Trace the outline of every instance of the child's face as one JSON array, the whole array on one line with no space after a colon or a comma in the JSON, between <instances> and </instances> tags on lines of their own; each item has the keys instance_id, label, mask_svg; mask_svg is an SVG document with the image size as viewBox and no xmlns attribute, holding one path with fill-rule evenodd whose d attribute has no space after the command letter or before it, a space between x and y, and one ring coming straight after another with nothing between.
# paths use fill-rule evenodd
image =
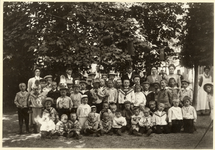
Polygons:
<instances>
[{"instance_id":1,"label":"child's face","mask_svg":"<svg viewBox=\"0 0 215 150\"><path fill-rule=\"evenodd\" d=\"M163 111L164 109L165 108L161 105L159 105L158 108L159 111Z\"/></svg>"},{"instance_id":2,"label":"child's face","mask_svg":"<svg viewBox=\"0 0 215 150\"><path fill-rule=\"evenodd\" d=\"M104 79L100 79L100 86L105 86L105 80Z\"/></svg>"},{"instance_id":3,"label":"child's face","mask_svg":"<svg viewBox=\"0 0 215 150\"><path fill-rule=\"evenodd\" d=\"M154 84L154 88L157 89L159 89L159 85L158 84Z\"/></svg>"},{"instance_id":4,"label":"child's face","mask_svg":"<svg viewBox=\"0 0 215 150\"><path fill-rule=\"evenodd\" d=\"M144 90L148 90L149 88L149 84L144 84L143 86Z\"/></svg>"},{"instance_id":5,"label":"child's face","mask_svg":"<svg viewBox=\"0 0 215 150\"><path fill-rule=\"evenodd\" d=\"M61 90L60 92L61 96L66 96L67 91L65 90Z\"/></svg>"},{"instance_id":6,"label":"child's face","mask_svg":"<svg viewBox=\"0 0 215 150\"><path fill-rule=\"evenodd\" d=\"M96 109L97 110L94 106L93 108L92 106L91 111L92 112L96 113Z\"/></svg>"},{"instance_id":7,"label":"child's face","mask_svg":"<svg viewBox=\"0 0 215 150\"><path fill-rule=\"evenodd\" d=\"M121 113L119 112L118 112L115 114L117 118L121 117Z\"/></svg>"},{"instance_id":8,"label":"child's face","mask_svg":"<svg viewBox=\"0 0 215 150\"><path fill-rule=\"evenodd\" d=\"M61 117L61 121L64 123L66 123L68 121L68 117L65 115Z\"/></svg>"},{"instance_id":9,"label":"child's face","mask_svg":"<svg viewBox=\"0 0 215 150\"><path fill-rule=\"evenodd\" d=\"M19 87L21 91L25 91L26 89L26 85L25 84L21 84Z\"/></svg>"},{"instance_id":10,"label":"child's face","mask_svg":"<svg viewBox=\"0 0 215 150\"><path fill-rule=\"evenodd\" d=\"M126 110L130 110L131 106L130 104L126 104L125 107Z\"/></svg>"},{"instance_id":11,"label":"child's face","mask_svg":"<svg viewBox=\"0 0 215 150\"><path fill-rule=\"evenodd\" d=\"M134 83L137 85L141 84L140 83L140 78L139 77L135 77L134 79Z\"/></svg>"},{"instance_id":12,"label":"child's face","mask_svg":"<svg viewBox=\"0 0 215 150\"><path fill-rule=\"evenodd\" d=\"M109 116L108 115L104 115L103 118L104 120L108 120L109 118Z\"/></svg>"},{"instance_id":13,"label":"child's face","mask_svg":"<svg viewBox=\"0 0 215 150\"><path fill-rule=\"evenodd\" d=\"M52 78L47 78L47 83L50 84L52 83Z\"/></svg>"},{"instance_id":14,"label":"child's face","mask_svg":"<svg viewBox=\"0 0 215 150\"><path fill-rule=\"evenodd\" d=\"M169 72L170 74L174 74L174 67L169 67Z\"/></svg>"},{"instance_id":15,"label":"child's face","mask_svg":"<svg viewBox=\"0 0 215 150\"><path fill-rule=\"evenodd\" d=\"M51 101L47 101L45 104L46 109L50 109L51 105L52 105Z\"/></svg>"},{"instance_id":16,"label":"child's face","mask_svg":"<svg viewBox=\"0 0 215 150\"><path fill-rule=\"evenodd\" d=\"M70 117L72 121L75 121L77 118L76 114L70 114Z\"/></svg>"},{"instance_id":17,"label":"child's face","mask_svg":"<svg viewBox=\"0 0 215 150\"><path fill-rule=\"evenodd\" d=\"M39 88L35 88L37 89L34 89L34 93L35 95L39 94Z\"/></svg>"},{"instance_id":18,"label":"child's face","mask_svg":"<svg viewBox=\"0 0 215 150\"><path fill-rule=\"evenodd\" d=\"M136 87L136 92L141 92L141 88L140 87Z\"/></svg>"},{"instance_id":19,"label":"child's face","mask_svg":"<svg viewBox=\"0 0 215 150\"><path fill-rule=\"evenodd\" d=\"M95 119L95 115L96 114L92 113L90 114L89 115L89 120L94 121Z\"/></svg>"},{"instance_id":20,"label":"child's face","mask_svg":"<svg viewBox=\"0 0 215 150\"><path fill-rule=\"evenodd\" d=\"M139 115L139 109L135 109L137 110L134 110L134 113L136 116Z\"/></svg>"},{"instance_id":21,"label":"child's face","mask_svg":"<svg viewBox=\"0 0 215 150\"><path fill-rule=\"evenodd\" d=\"M52 90L55 90L57 87L57 83L53 82L55 83L52 83Z\"/></svg>"},{"instance_id":22,"label":"child's face","mask_svg":"<svg viewBox=\"0 0 215 150\"><path fill-rule=\"evenodd\" d=\"M83 104L87 104L88 100L88 98L82 98L82 102Z\"/></svg>"},{"instance_id":23,"label":"child's face","mask_svg":"<svg viewBox=\"0 0 215 150\"><path fill-rule=\"evenodd\" d=\"M45 86L47 85L46 82L40 82L41 88L47 87Z\"/></svg>"},{"instance_id":24,"label":"child's face","mask_svg":"<svg viewBox=\"0 0 215 150\"><path fill-rule=\"evenodd\" d=\"M144 116L147 117L149 116L149 111L144 111Z\"/></svg>"},{"instance_id":25,"label":"child's face","mask_svg":"<svg viewBox=\"0 0 215 150\"><path fill-rule=\"evenodd\" d=\"M86 88L86 84L84 83L80 83L80 88L81 90L85 90Z\"/></svg>"},{"instance_id":26,"label":"child's face","mask_svg":"<svg viewBox=\"0 0 215 150\"><path fill-rule=\"evenodd\" d=\"M115 78L115 75L109 75L109 79L112 80Z\"/></svg>"},{"instance_id":27,"label":"child's face","mask_svg":"<svg viewBox=\"0 0 215 150\"><path fill-rule=\"evenodd\" d=\"M124 83L124 87L129 87L130 83L130 81L128 80L124 80L123 85Z\"/></svg>"},{"instance_id":28,"label":"child's face","mask_svg":"<svg viewBox=\"0 0 215 150\"><path fill-rule=\"evenodd\" d=\"M189 84L186 82L182 82L182 86L183 88L187 88Z\"/></svg>"},{"instance_id":29,"label":"child's face","mask_svg":"<svg viewBox=\"0 0 215 150\"><path fill-rule=\"evenodd\" d=\"M206 88L207 93L210 93L212 90L211 86L207 85Z\"/></svg>"},{"instance_id":30,"label":"child's face","mask_svg":"<svg viewBox=\"0 0 215 150\"><path fill-rule=\"evenodd\" d=\"M37 69L35 71L35 76L40 76L40 71L41 70Z\"/></svg>"},{"instance_id":31,"label":"child's face","mask_svg":"<svg viewBox=\"0 0 215 150\"><path fill-rule=\"evenodd\" d=\"M169 84L171 87L175 85L175 83L176 83L174 79L170 79L172 80L169 80Z\"/></svg>"},{"instance_id":32,"label":"child's face","mask_svg":"<svg viewBox=\"0 0 215 150\"><path fill-rule=\"evenodd\" d=\"M113 113L116 112L117 108L114 106L115 107L111 107L111 110Z\"/></svg>"},{"instance_id":33,"label":"child's face","mask_svg":"<svg viewBox=\"0 0 215 150\"><path fill-rule=\"evenodd\" d=\"M152 109L154 109L156 107L155 102L150 102L149 104L149 108Z\"/></svg>"},{"instance_id":34,"label":"child's face","mask_svg":"<svg viewBox=\"0 0 215 150\"><path fill-rule=\"evenodd\" d=\"M100 83L97 82L93 84L93 86L95 89L99 88Z\"/></svg>"},{"instance_id":35,"label":"child's face","mask_svg":"<svg viewBox=\"0 0 215 150\"><path fill-rule=\"evenodd\" d=\"M179 102L177 101L173 101L173 105L174 107L178 107L179 106Z\"/></svg>"},{"instance_id":36,"label":"child's face","mask_svg":"<svg viewBox=\"0 0 215 150\"><path fill-rule=\"evenodd\" d=\"M75 87L74 90L75 93L79 93L80 89L79 87Z\"/></svg>"},{"instance_id":37,"label":"child's face","mask_svg":"<svg viewBox=\"0 0 215 150\"><path fill-rule=\"evenodd\" d=\"M119 80L117 80L117 85L118 87L122 86L122 80L117 79Z\"/></svg>"},{"instance_id":38,"label":"child's face","mask_svg":"<svg viewBox=\"0 0 215 150\"><path fill-rule=\"evenodd\" d=\"M106 81L108 77L105 75L103 75L102 78L103 79Z\"/></svg>"},{"instance_id":39,"label":"child's face","mask_svg":"<svg viewBox=\"0 0 215 150\"><path fill-rule=\"evenodd\" d=\"M190 105L190 101L189 100L185 100L187 101L184 101L184 106L189 106Z\"/></svg>"},{"instance_id":40,"label":"child's face","mask_svg":"<svg viewBox=\"0 0 215 150\"><path fill-rule=\"evenodd\" d=\"M166 82L165 81L161 81L160 85L161 83L161 87L164 87L162 88L166 87Z\"/></svg>"},{"instance_id":41,"label":"child's face","mask_svg":"<svg viewBox=\"0 0 215 150\"><path fill-rule=\"evenodd\" d=\"M104 103L103 106L104 109L108 109L109 107L110 106L106 103Z\"/></svg>"},{"instance_id":42,"label":"child's face","mask_svg":"<svg viewBox=\"0 0 215 150\"><path fill-rule=\"evenodd\" d=\"M108 87L111 88L113 87L113 82L109 81L108 83Z\"/></svg>"}]
</instances>

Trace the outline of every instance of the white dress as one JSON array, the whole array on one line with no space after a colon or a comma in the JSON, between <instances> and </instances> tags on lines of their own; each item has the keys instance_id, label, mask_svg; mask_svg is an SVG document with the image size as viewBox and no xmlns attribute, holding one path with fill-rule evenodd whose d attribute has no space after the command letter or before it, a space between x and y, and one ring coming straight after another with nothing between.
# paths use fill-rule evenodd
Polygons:
<instances>
[{"instance_id":1,"label":"white dress","mask_svg":"<svg viewBox=\"0 0 215 150\"><path fill-rule=\"evenodd\" d=\"M204 84L212 82L211 76L208 77L210 78L206 78L202 73L203 80L202 85L201 87L199 87L197 100L197 104L196 109L197 111L202 110L209 110L209 104L207 100L207 94L204 90L204 88L203 90Z\"/></svg>"}]
</instances>

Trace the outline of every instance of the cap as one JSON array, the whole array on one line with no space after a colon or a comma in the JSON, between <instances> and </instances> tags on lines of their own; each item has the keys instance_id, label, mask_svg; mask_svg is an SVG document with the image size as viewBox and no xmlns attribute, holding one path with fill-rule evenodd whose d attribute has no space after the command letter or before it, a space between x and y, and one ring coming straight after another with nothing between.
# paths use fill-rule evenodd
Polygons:
<instances>
[{"instance_id":1,"label":"cap","mask_svg":"<svg viewBox=\"0 0 215 150\"><path fill-rule=\"evenodd\" d=\"M53 99L49 97L45 97L47 98L43 99L42 103L43 105L44 106L47 101L51 101L51 104L53 104Z\"/></svg>"},{"instance_id":2,"label":"cap","mask_svg":"<svg viewBox=\"0 0 215 150\"><path fill-rule=\"evenodd\" d=\"M128 104L132 104L131 103L130 101L126 101L125 100L124 105Z\"/></svg>"},{"instance_id":3,"label":"cap","mask_svg":"<svg viewBox=\"0 0 215 150\"><path fill-rule=\"evenodd\" d=\"M209 82L209 83L204 84L203 88L206 92L206 86L210 86L213 87L213 83Z\"/></svg>"},{"instance_id":4,"label":"cap","mask_svg":"<svg viewBox=\"0 0 215 150\"><path fill-rule=\"evenodd\" d=\"M151 84L147 81L146 81L142 83L145 84L149 84L149 85Z\"/></svg>"},{"instance_id":5,"label":"cap","mask_svg":"<svg viewBox=\"0 0 215 150\"><path fill-rule=\"evenodd\" d=\"M74 87L80 87L80 85L78 84L74 84L73 88Z\"/></svg>"},{"instance_id":6,"label":"cap","mask_svg":"<svg viewBox=\"0 0 215 150\"><path fill-rule=\"evenodd\" d=\"M181 82L181 83L185 82L189 84L191 83L187 80L185 79L184 78Z\"/></svg>"},{"instance_id":7,"label":"cap","mask_svg":"<svg viewBox=\"0 0 215 150\"><path fill-rule=\"evenodd\" d=\"M93 80L93 83L100 83L100 79L98 78L97 78Z\"/></svg>"},{"instance_id":8,"label":"cap","mask_svg":"<svg viewBox=\"0 0 215 150\"><path fill-rule=\"evenodd\" d=\"M95 77L96 73L92 72L91 73L90 72L88 76L90 76L94 75Z\"/></svg>"},{"instance_id":9,"label":"cap","mask_svg":"<svg viewBox=\"0 0 215 150\"><path fill-rule=\"evenodd\" d=\"M73 81L72 80L68 80L66 81L67 85L69 85L73 84Z\"/></svg>"},{"instance_id":10,"label":"cap","mask_svg":"<svg viewBox=\"0 0 215 150\"><path fill-rule=\"evenodd\" d=\"M88 95L81 95L81 99L86 98L88 98Z\"/></svg>"},{"instance_id":11,"label":"cap","mask_svg":"<svg viewBox=\"0 0 215 150\"><path fill-rule=\"evenodd\" d=\"M52 78L52 75L46 75L44 78L44 79L51 78Z\"/></svg>"},{"instance_id":12,"label":"cap","mask_svg":"<svg viewBox=\"0 0 215 150\"><path fill-rule=\"evenodd\" d=\"M79 84L83 83L87 84L88 83L84 80L80 80L79 83Z\"/></svg>"},{"instance_id":13,"label":"cap","mask_svg":"<svg viewBox=\"0 0 215 150\"><path fill-rule=\"evenodd\" d=\"M67 90L69 89L63 86L59 88L61 89L59 90Z\"/></svg>"},{"instance_id":14,"label":"cap","mask_svg":"<svg viewBox=\"0 0 215 150\"><path fill-rule=\"evenodd\" d=\"M41 80L40 78L40 82L46 82L46 79L42 78Z\"/></svg>"},{"instance_id":15,"label":"cap","mask_svg":"<svg viewBox=\"0 0 215 150\"><path fill-rule=\"evenodd\" d=\"M116 74L112 69L109 73L109 75L116 75Z\"/></svg>"}]
</instances>

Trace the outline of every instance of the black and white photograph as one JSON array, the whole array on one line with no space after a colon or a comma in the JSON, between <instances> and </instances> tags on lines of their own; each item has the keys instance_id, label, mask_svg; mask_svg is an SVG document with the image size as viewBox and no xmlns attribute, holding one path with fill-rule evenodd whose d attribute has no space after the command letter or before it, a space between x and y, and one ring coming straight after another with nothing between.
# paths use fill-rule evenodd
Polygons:
<instances>
[{"instance_id":1,"label":"black and white photograph","mask_svg":"<svg viewBox=\"0 0 215 150\"><path fill-rule=\"evenodd\" d=\"M214 2L168 2L102 1L89 2L67 1L9 1L5 0L1 2L2 14L2 62L3 66L2 89L2 148L110 148L173 149L213 149L213 109L214 99L213 95L214 65Z\"/></svg>"}]
</instances>

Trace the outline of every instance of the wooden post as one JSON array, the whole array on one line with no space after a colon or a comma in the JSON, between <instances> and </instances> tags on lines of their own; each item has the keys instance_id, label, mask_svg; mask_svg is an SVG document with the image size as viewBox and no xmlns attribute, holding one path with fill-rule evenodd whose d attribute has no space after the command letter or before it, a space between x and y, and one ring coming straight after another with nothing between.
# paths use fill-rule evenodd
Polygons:
<instances>
[{"instance_id":1,"label":"wooden post","mask_svg":"<svg viewBox=\"0 0 215 150\"><path fill-rule=\"evenodd\" d=\"M198 89L198 65L194 65L194 85L193 100L193 105L196 109L197 103Z\"/></svg>"}]
</instances>

